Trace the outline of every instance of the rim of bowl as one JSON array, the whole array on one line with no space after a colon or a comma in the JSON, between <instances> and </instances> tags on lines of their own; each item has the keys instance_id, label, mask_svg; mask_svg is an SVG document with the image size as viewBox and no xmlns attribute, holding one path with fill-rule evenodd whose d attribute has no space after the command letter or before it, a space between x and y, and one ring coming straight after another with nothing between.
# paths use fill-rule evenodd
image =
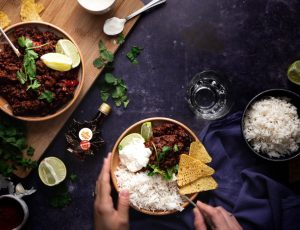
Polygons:
<instances>
[{"instance_id":1,"label":"rim of bowl","mask_svg":"<svg viewBox=\"0 0 300 230\"><path fill-rule=\"evenodd\" d=\"M244 134L244 123L245 115L251 105L259 99L264 97L265 96L271 96L273 95L268 95L268 93L275 92L281 92L286 93L290 95L292 95L300 100L300 95L290 90L286 89L277 88L275 89L269 89L261 92L252 98L248 103L243 112L241 122L241 129L243 138L250 150L258 156L266 160L276 162L281 162L288 161L292 159L298 157L296 156L300 155L300 149L297 150L297 152L291 153L282 158L273 158L268 155L269 154L263 154L254 150L250 143L247 140ZM296 105L292 104L297 108L298 113L299 115L300 111ZM288 97L288 95L285 96Z\"/></svg>"},{"instance_id":2,"label":"rim of bowl","mask_svg":"<svg viewBox=\"0 0 300 230\"><path fill-rule=\"evenodd\" d=\"M131 125L124 131L122 133L118 138L114 145L112 152L110 163L110 171L111 177L114 187L117 192L121 191L120 190L117 183L117 180L114 174L113 163L113 159L116 154L118 154L118 145L120 142L125 136L125 135L129 134L129 131L137 127L142 125L145 122L165 121L174 123L180 126L186 130L192 136L195 141L199 141L198 137L196 135L192 130L182 123L174 119L169 118L165 117L150 117L152 118L148 118L140 120L136 122ZM178 210L162 211L161 210L157 211L152 211L144 209L140 209L134 205L130 204L131 207L140 212L150 215L167 215L172 214L178 212ZM195 199L199 193L198 191L197 193L190 194L189 193L191 201ZM181 207L185 208L190 204L187 201L183 203Z\"/></svg>"},{"instance_id":3,"label":"rim of bowl","mask_svg":"<svg viewBox=\"0 0 300 230\"><path fill-rule=\"evenodd\" d=\"M18 27L23 26L40 25L42 26L49 27L56 32L58 32L64 36L62 37L69 39L76 47L80 56L81 61L80 66L78 71L81 78L80 82L76 89L73 97L68 103L64 105L58 110L55 113L44 116L15 116L12 112L12 110L10 114L7 110L4 110L1 106L0 108L1 110L10 116L20 120L27 121L43 121L52 119L60 115L69 109L74 103L80 94L83 86L85 76L85 72L83 56L81 51L79 47L73 38L67 32L55 25L47 22L33 21L29 21L31 22L20 22L15 24L8 27L3 31L7 32L5 33L10 32Z\"/></svg>"}]
</instances>

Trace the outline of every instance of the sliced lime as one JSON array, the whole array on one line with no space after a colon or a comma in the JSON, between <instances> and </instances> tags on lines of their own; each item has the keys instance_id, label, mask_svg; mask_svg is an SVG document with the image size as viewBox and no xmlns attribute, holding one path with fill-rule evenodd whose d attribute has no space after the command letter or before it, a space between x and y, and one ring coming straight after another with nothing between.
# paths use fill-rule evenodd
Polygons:
<instances>
[{"instance_id":1,"label":"sliced lime","mask_svg":"<svg viewBox=\"0 0 300 230\"><path fill-rule=\"evenodd\" d=\"M74 43L67 39L61 39L57 42L56 47L56 52L59 53L67 55L68 57L72 59L72 68L73 68L77 67L80 63L80 56L77 48Z\"/></svg>"},{"instance_id":2,"label":"sliced lime","mask_svg":"<svg viewBox=\"0 0 300 230\"><path fill-rule=\"evenodd\" d=\"M290 81L298 85L300 85L300 61L296 61L290 65L287 72L288 78Z\"/></svg>"},{"instance_id":3,"label":"sliced lime","mask_svg":"<svg viewBox=\"0 0 300 230\"><path fill-rule=\"evenodd\" d=\"M56 185L63 181L66 177L67 171L64 163L59 159L55 157L48 157L44 159L43 159L39 165L38 172L40 178L45 185L52 186Z\"/></svg>"},{"instance_id":4,"label":"sliced lime","mask_svg":"<svg viewBox=\"0 0 300 230\"><path fill-rule=\"evenodd\" d=\"M125 146L135 142L140 142L144 143L145 141L145 140L141 134L137 133L132 133L128 135L123 138L120 143L118 147L119 150L123 149Z\"/></svg>"},{"instance_id":5,"label":"sliced lime","mask_svg":"<svg viewBox=\"0 0 300 230\"><path fill-rule=\"evenodd\" d=\"M67 56L63 54L55 53L48 53L41 56L41 59L47 67L48 67L55 70L64 72L65 71L69 71L72 67L72 59Z\"/></svg>"},{"instance_id":6,"label":"sliced lime","mask_svg":"<svg viewBox=\"0 0 300 230\"><path fill-rule=\"evenodd\" d=\"M141 134L142 136L146 141L150 139L153 135L152 127L152 123L150 122L146 122L142 124L141 129Z\"/></svg>"}]
</instances>

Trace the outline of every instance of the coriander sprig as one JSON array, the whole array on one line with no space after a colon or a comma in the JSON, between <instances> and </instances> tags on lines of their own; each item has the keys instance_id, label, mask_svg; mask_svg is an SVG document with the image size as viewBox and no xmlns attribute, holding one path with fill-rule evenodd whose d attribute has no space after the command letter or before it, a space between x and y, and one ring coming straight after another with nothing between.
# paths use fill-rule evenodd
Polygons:
<instances>
[{"instance_id":1,"label":"coriander sprig","mask_svg":"<svg viewBox=\"0 0 300 230\"><path fill-rule=\"evenodd\" d=\"M101 40L100 40L98 45L99 51L99 57L96 58L93 62L94 67L100 69L104 67L108 64L111 64L113 62L114 58L114 54L108 50L107 49L105 46L103 41Z\"/></svg>"},{"instance_id":2,"label":"coriander sprig","mask_svg":"<svg viewBox=\"0 0 300 230\"><path fill-rule=\"evenodd\" d=\"M22 85L29 81L29 85L27 86L27 90L31 89L35 90L39 88L40 84L36 78L36 65L35 61L38 57L38 55L33 49L37 47L33 47L33 42L29 38L25 38L24 36L18 38L18 43L21 47L25 48L25 53L23 59L23 69L19 70L17 73L17 77Z\"/></svg>"},{"instance_id":3,"label":"coriander sprig","mask_svg":"<svg viewBox=\"0 0 300 230\"><path fill-rule=\"evenodd\" d=\"M127 87L123 79L115 77L114 75L110 73L106 73L104 77L104 81L102 82L101 83L101 89L100 91L101 95L101 99L106 102L109 98L111 96L115 103L115 105L119 107L123 104L124 108L128 107L129 101L127 94Z\"/></svg>"},{"instance_id":4,"label":"coriander sprig","mask_svg":"<svg viewBox=\"0 0 300 230\"><path fill-rule=\"evenodd\" d=\"M139 63L137 59L137 57L141 52L144 49L137 46L132 46L131 50L126 54L128 55L126 55L130 62L134 64L138 64Z\"/></svg>"}]
</instances>

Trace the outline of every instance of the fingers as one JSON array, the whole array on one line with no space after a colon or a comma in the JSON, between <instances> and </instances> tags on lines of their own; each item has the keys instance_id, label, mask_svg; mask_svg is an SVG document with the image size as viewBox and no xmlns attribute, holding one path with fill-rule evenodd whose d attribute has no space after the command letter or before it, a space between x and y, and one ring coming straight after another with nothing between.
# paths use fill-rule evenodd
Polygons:
<instances>
[{"instance_id":1,"label":"fingers","mask_svg":"<svg viewBox=\"0 0 300 230\"><path fill-rule=\"evenodd\" d=\"M215 208L205 204L199 201L197 201L197 205L202 213L208 217L213 223L216 228L224 226L224 224L227 224L227 222L224 217L220 209Z\"/></svg>"},{"instance_id":2,"label":"fingers","mask_svg":"<svg viewBox=\"0 0 300 230\"><path fill-rule=\"evenodd\" d=\"M198 208L194 208L193 210L195 218L194 221L194 225L196 230L207 230L206 224L205 223L204 218L200 212Z\"/></svg>"},{"instance_id":3,"label":"fingers","mask_svg":"<svg viewBox=\"0 0 300 230\"><path fill-rule=\"evenodd\" d=\"M242 229L235 217L230 213L227 211L222 207L216 207L216 208L205 204L199 201L197 201L197 205L202 213L204 215L208 217L213 223L212 223L216 229L229 229L233 230L238 229Z\"/></svg>"},{"instance_id":4,"label":"fingers","mask_svg":"<svg viewBox=\"0 0 300 230\"><path fill-rule=\"evenodd\" d=\"M124 191L120 191L119 195L118 206L118 212L119 216L122 220L127 221L129 218L129 192L126 190L122 190Z\"/></svg>"},{"instance_id":5,"label":"fingers","mask_svg":"<svg viewBox=\"0 0 300 230\"><path fill-rule=\"evenodd\" d=\"M97 199L98 199L105 204L110 204L108 205L113 206L112 201L110 194L111 190L110 181L110 153L109 153L107 158L104 159L103 166L97 181L96 183L96 187Z\"/></svg>"}]
</instances>

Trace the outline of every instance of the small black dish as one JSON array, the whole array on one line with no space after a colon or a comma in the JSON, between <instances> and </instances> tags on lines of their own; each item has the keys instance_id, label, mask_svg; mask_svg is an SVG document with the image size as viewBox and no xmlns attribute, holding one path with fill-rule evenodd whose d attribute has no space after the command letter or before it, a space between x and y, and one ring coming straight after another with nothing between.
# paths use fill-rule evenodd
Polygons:
<instances>
[{"instance_id":1,"label":"small black dish","mask_svg":"<svg viewBox=\"0 0 300 230\"><path fill-rule=\"evenodd\" d=\"M244 122L245 116L247 112L254 103L268 97L284 97L289 98L291 99L290 103L294 105L297 109L298 116L300 117L300 96L296 93L292 91L284 89L271 89L262 92L257 95L252 99L251 100L246 107L243 113L241 124L243 138L248 146L252 151L254 153L260 157L267 160L272 161L278 162L287 161L292 159L296 157L300 154L300 144L298 144L299 148L297 151L293 152L288 155L285 155L278 158L279 157L272 157L267 154L255 151L249 142L247 140L244 134Z\"/></svg>"}]
</instances>

